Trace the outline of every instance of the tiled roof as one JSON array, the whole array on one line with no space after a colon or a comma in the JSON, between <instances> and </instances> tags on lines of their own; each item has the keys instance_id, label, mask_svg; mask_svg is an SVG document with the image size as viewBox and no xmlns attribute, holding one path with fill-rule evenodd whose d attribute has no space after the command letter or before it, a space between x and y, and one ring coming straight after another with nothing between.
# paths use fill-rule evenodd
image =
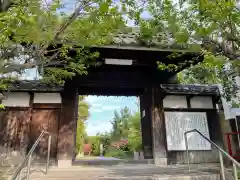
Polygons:
<instances>
[{"instance_id":1,"label":"tiled roof","mask_svg":"<svg viewBox=\"0 0 240 180\"><path fill-rule=\"evenodd\" d=\"M204 95L216 95L216 96L220 95L219 89L218 86L212 85L198 85L180 84L162 84L160 86L164 92L168 93L169 94L183 94Z\"/></svg>"},{"instance_id":2,"label":"tiled roof","mask_svg":"<svg viewBox=\"0 0 240 180\"><path fill-rule=\"evenodd\" d=\"M139 31L135 31L127 30L129 31L122 33L124 32L120 32L113 35L112 44L115 44L121 46L121 45L125 45L134 46L139 45L140 42L138 42L139 33L140 33Z\"/></svg>"},{"instance_id":3,"label":"tiled roof","mask_svg":"<svg viewBox=\"0 0 240 180\"><path fill-rule=\"evenodd\" d=\"M11 91L39 91L54 92L58 92L63 90L63 86L53 86L46 84L40 82L42 81L34 80L20 80L22 81L18 80L20 81L15 81L11 86Z\"/></svg>"},{"instance_id":4,"label":"tiled roof","mask_svg":"<svg viewBox=\"0 0 240 180\"><path fill-rule=\"evenodd\" d=\"M211 85L213 86L207 85L194 85L176 84L163 84L159 86L162 88L162 91L167 93L168 94L190 94L197 95L195 94L208 95L218 95L220 94L218 86ZM13 91L39 91L58 92L63 90L63 86L49 86L51 85L44 84L39 81L17 81L13 83L11 89Z\"/></svg>"},{"instance_id":5,"label":"tiled roof","mask_svg":"<svg viewBox=\"0 0 240 180\"><path fill-rule=\"evenodd\" d=\"M176 44L174 40L169 33L163 32L159 33L151 38L147 39L146 37L144 40L144 42L140 37L141 33L139 28L128 28L120 32L113 34L112 38L112 42L111 45L115 45L121 47L126 46L135 48L137 47L141 47L150 48L148 49L156 48L160 50L168 49L169 50L185 50L185 51L190 48L184 45ZM192 53L192 50L188 50L191 51Z\"/></svg>"}]
</instances>

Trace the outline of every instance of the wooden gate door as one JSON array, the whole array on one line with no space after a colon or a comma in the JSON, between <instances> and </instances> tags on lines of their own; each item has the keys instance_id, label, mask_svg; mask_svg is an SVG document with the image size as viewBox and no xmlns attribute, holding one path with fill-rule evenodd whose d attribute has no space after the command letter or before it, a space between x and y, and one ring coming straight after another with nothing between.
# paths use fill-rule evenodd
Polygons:
<instances>
[{"instance_id":1,"label":"wooden gate door","mask_svg":"<svg viewBox=\"0 0 240 180\"><path fill-rule=\"evenodd\" d=\"M29 113L28 109L8 108L4 111L0 111L0 146L1 152L6 151L6 147L8 150L21 151L21 152L24 157L26 148L25 150L27 144L27 140L26 140L28 133L28 125L30 117L30 113Z\"/></svg>"},{"instance_id":2,"label":"wooden gate door","mask_svg":"<svg viewBox=\"0 0 240 180\"><path fill-rule=\"evenodd\" d=\"M52 159L56 160L57 150L57 145L58 127L60 111L60 109L40 108L35 108L33 111L31 127L30 132L30 142L31 146L36 140L44 129L48 131L51 135L52 136L51 147L51 159ZM47 156L48 136L44 136L36 149L35 154L39 162L40 161L45 161Z\"/></svg>"}]
</instances>

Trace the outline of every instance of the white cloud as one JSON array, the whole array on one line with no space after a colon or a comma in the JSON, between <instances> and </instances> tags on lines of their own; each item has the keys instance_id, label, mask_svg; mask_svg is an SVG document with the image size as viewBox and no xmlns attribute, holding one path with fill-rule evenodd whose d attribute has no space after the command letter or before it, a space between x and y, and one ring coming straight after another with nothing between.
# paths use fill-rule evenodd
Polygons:
<instances>
[{"instance_id":1,"label":"white cloud","mask_svg":"<svg viewBox=\"0 0 240 180\"><path fill-rule=\"evenodd\" d=\"M118 109L121 107L117 106L112 106L108 105L104 106L104 104L101 109L104 111L115 111L113 110Z\"/></svg>"},{"instance_id":2,"label":"white cloud","mask_svg":"<svg viewBox=\"0 0 240 180\"><path fill-rule=\"evenodd\" d=\"M109 122L98 122L90 123L91 122L87 123L87 133L89 136L93 136L97 134L99 132L101 133L106 132L110 132L112 128L112 124Z\"/></svg>"},{"instance_id":3,"label":"white cloud","mask_svg":"<svg viewBox=\"0 0 240 180\"><path fill-rule=\"evenodd\" d=\"M101 108L102 106L102 104L100 103L95 103L91 104L91 107L89 108Z\"/></svg>"},{"instance_id":4,"label":"white cloud","mask_svg":"<svg viewBox=\"0 0 240 180\"><path fill-rule=\"evenodd\" d=\"M85 100L89 103L92 104L96 101L98 100L98 96L87 96Z\"/></svg>"},{"instance_id":5,"label":"white cloud","mask_svg":"<svg viewBox=\"0 0 240 180\"><path fill-rule=\"evenodd\" d=\"M91 107L90 112L92 113L96 112L95 113L103 112L103 110L102 109L92 108Z\"/></svg>"}]
</instances>

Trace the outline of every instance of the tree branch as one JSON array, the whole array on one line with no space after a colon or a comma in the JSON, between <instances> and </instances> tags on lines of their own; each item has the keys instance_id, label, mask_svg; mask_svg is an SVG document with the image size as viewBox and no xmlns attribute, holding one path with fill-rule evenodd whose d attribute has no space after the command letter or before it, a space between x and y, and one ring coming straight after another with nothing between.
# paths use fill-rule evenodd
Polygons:
<instances>
[{"instance_id":1,"label":"tree branch","mask_svg":"<svg viewBox=\"0 0 240 180\"><path fill-rule=\"evenodd\" d=\"M202 47L206 49L213 48L212 51L214 51L214 53L220 53L222 54L231 60L240 60L240 53L236 52L233 51L227 44L223 44L218 42L215 40L209 38L205 38L205 40L203 42Z\"/></svg>"},{"instance_id":2,"label":"tree branch","mask_svg":"<svg viewBox=\"0 0 240 180\"><path fill-rule=\"evenodd\" d=\"M46 58L44 56L49 46L55 44L61 34L68 28L87 6L89 6L91 1L89 0L83 0L77 7L68 19L68 20L63 23L55 34L53 39L48 43L39 49L34 50L33 48L29 47L27 47L29 58L26 59L24 64L20 64L10 63L8 62L1 67L0 68L0 72L3 73L8 73L13 72L15 71L20 73L21 71L22 70L27 69L34 68L41 65L46 62L41 61ZM9 52L6 51L5 53L1 55L1 58L8 59L10 59L7 57L11 55L11 58L16 57L14 52L13 51ZM55 51L55 53L48 59L48 63L49 62L54 59L57 55L59 55L61 49L59 49ZM30 58L35 60L35 62L29 62Z\"/></svg>"},{"instance_id":3,"label":"tree branch","mask_svg":"<svg viewBox=\"0 0 240 180\"><path fill-rule=\"evenodd\" d=\"M71 15L66 22L65 22L61 25L59 30L56 33L52 41L51 41L43 47L43 49L41 53L43 53L43 51L45 51L47 47L50 47L48 46L54 44L59 37L69 26L79 15L81 11L86 7L84 6L87 6L90 1L91 0L85 1L87 0L84 0L82 4L81 2Z\"/></svg>"}]
</instances>

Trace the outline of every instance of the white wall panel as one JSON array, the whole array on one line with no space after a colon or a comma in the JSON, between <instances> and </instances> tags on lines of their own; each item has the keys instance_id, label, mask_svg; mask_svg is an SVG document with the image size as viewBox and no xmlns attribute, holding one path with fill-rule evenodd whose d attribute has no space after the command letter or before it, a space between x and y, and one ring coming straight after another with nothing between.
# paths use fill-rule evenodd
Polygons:
<instances>
[{"instance_id":1,"label":"white wall panel","mask_svg":"<svg viewBox=\"0 0 240 180\"><path fill-rule=\"evenodd\" d=\"M30 96L29 93L25 92L9 92L11 93L7 93L7 97L2 102L3 105L7 107L29 107L30 100Z\"/></svg>"},{"instance_id":2,"label":"white wall panel","mask_svg":"<svg viewBox=\"0 0 240 180\"><path fill-rule=\"evenodd\" d=\"M61 103L62 101L60 93L34 93L34 96L33 103Z\"/></svg>"},{"instance_id":3,"label":"white wall panel","mask_svg":"<svg viewBox=\"0 0 240 180\"><path fill-rule=\"evenodd\" d=\"M210 97L206 96L194 96L196 97L192 97L190 101L191 107L192 108L196 108L209 109L213 109L213 106L212 97L208 96Z\"/></svg>"},{"instance_id":4,"label":"white wall panel","mask_svg":"<svg viewBox=\"0 0 240 180\"><path fill-rule=\"evenodd\" d=\"M166 96L163 101L163 106L166 108L187 108L187 103L186 96L180 96L168 95L170 96Z\"/></svg>"},{"instance_id":5,"label":"white wall panel","mask_svg":"<svg viewBox=\"0 0 240 180\"><path fill-rule=\"evenodd\" d=\"M204 135L209 138L210 137L209 132L206 114L205 112L165 112L166 132L167 138L167 142L168 150L173 151L185 151L186 149L185 144L184 133L187 131L195 129L199 130ZM211 150L211 145L197 133L194 132L187 135L189 150Z\"/></svg>"}]
</instances>

